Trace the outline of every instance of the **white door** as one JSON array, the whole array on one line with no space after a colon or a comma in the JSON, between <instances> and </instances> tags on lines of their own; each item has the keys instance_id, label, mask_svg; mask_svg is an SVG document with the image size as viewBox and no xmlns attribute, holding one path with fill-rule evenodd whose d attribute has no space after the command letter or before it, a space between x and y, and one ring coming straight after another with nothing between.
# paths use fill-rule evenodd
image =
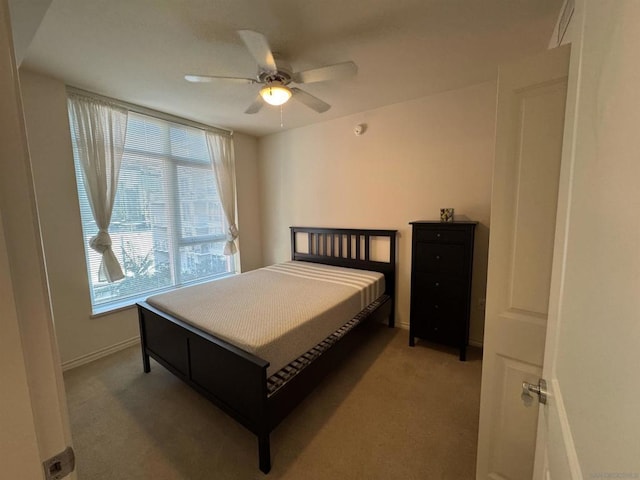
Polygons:
<instances>
[{"instance_id":1,"label":"white door","mask_svg":"<svg viewBox=\"0 0 640 480\"><path fill-rule=\"evenodd\" d=\"M554 260L550 300L549 325L543 374L549 386L549 403L541 407L534 479L538 480L619 479L640 479L640 272L640 64L637 60L640 41L640 3L636 0L578 0L572 21L572 52Z\"/></svg>"},{"instance_id":2,"label":"white door","mask_svg":"<svg viewBox=\"0 0 640 480\"><path fill-rule=\"evenodd\" d=\"M43 479L43 461L63 451L71 442L62 374L53 326L27 146L18 79L13 52L8 8L5 0L0 0L0 128L0 276L0 364L2 383L0 390L0 451L2 478L13 479Z\"/></svg>"},{"instance_id":3,"label":"white door","mask_svg":"<svg viewBox=\"0 0 640 480\"><path fill-rule=\"evenodd\" d=\"M531 479L533 471L538 411L537 404L526 407L520 397L522 381L536 383L542 374L553 253L569 59L569 47L562 47L499 69L496 144L491 211L490 240L477 470L477 479L508 480Z\"/></svg>"}]
</instances>

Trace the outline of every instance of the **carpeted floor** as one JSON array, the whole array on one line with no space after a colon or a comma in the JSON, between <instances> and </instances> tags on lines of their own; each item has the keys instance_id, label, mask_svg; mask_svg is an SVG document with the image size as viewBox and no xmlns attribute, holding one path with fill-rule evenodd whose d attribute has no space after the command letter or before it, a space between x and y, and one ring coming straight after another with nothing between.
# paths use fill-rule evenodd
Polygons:
<instances>
[{"instance_id":1,"label":"carpeted floor","mask_svg":"<svg viewBox=\"0 0 640 480\"><path fill-rule=\"evenodd\" d=\"M79 480L120 479L189 479L381 479L468 480L474 479L481 370L481 352L471 348L468 362L459 362L455 350L429 347L420 341L414 348L407 347L408 331L381 327L375 336L317 388L271 435L272 471L267 477L257 469L257 440L253 435L159 365L153 362L151 374L143 374L139 349L131 348L65 373L65 377Z\"/></svg>"}]
</instances>

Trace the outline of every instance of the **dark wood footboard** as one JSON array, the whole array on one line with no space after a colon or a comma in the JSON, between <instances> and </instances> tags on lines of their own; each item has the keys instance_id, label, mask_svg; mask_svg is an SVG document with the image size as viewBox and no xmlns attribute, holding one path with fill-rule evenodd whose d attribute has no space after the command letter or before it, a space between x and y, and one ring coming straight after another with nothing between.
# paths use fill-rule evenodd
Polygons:
<instances>
[{"instance_id":1,"label":"dark wood footboard","mask_svg":"<svg viewBox=\"0 0 640 480\"><path fill-rule=\"evenodd\" d=\"M190 325L160 311L143 301L138 304L140 326L143 348L143 356L152 358L193 387L198 390L252 431L257 432L264 417L264 401L259 400L266 397L266 371L269 363L260 358L195 328ZM216 365L224 365L224 368L210 368Z\"/></svg>"},{"instance_id":2,"label":"dark wood footboard","mask_svg":"<svg viewBox=\"0 0 640 480\"><path fill-rule=\"evenodd\" d=\"M150 370L149 356L155 360L211 401L233 418L257 435L259 443L259 467L265 473L270 472L270 455L268 401L266 385L268 362L158 310L145 302L140 302L138 307L144 370L147 374Z\"/></svg>"},{"instance_id":3,"label":"dark wood footboard","mask_svg":"<svg viewBox=\"0 0 640 480\"><path fill-rule=\"evenodd\" d=\"M395 282L395 230L358 230L291 227L292 243L292 259L384 272L386 289L385 296L356 316L345 333L335 334L324 342L321 349L316 348L313 360L292 374L281 371L286 381L276 389L269 390L267 374L268 362L151 306L145 302L138 303L138 307L144 372L150 372L150 356L199 392L256 435L258 439L260 470L267 474L271 469L269 434L306 395L351 352L359 337L358 333L365 321L389 319L389 325L393 326ZM369 240L378 235L389 239L389 257L387 262L373 261L369 258ZM296 233L309 234L309 250L304 253L296 253Z\"/></svg>"}]
</instances>

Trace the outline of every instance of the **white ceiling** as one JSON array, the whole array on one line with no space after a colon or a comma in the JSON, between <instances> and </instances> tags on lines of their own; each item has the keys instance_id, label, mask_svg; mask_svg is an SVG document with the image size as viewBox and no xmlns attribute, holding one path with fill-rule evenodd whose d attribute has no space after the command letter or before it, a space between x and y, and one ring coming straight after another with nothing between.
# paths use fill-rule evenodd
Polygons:
<instances>
[{"instance_id":1,"label":"white ceiling","mask_svg":"<svg viewBox=\"0 0 640 480\"><path fill-rule=\"evenodd\" d=\"M546 49L563 0L150 0L53 0L25 55L22 67L59 78L68 84L194 120L259 136L280 131L280 108L268 106L253 116L242 113L257 95L258 85L216 83L190 84L182 76L189 73L252 77L258 72L255 63L235 31L248 28L265 34L273 50L288 59L295 71L351 60L360 68L356 78L306 85L302 88L332 105L329 111L321 115L294 101L283 108L284 129L294 128L493 79L499 64Z\"/></svg>"}]
</instances>

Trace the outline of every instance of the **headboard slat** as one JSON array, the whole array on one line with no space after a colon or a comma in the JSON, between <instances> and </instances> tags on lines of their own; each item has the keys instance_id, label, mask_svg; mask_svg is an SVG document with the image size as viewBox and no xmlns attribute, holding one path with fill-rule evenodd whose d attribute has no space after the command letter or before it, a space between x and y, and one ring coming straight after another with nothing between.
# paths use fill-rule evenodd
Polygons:
<instances>
[{"instance_id":1,"label":"headboard slat","mask_svg":"<svg viewBox=\"0 0 640 480\"><path fill-rule=\"evenodd\" d=\"M366 234L364 235L365 241L365 255L364 260L368 261L370 258L370 236Z\"/></svg>"}]
</instances>

